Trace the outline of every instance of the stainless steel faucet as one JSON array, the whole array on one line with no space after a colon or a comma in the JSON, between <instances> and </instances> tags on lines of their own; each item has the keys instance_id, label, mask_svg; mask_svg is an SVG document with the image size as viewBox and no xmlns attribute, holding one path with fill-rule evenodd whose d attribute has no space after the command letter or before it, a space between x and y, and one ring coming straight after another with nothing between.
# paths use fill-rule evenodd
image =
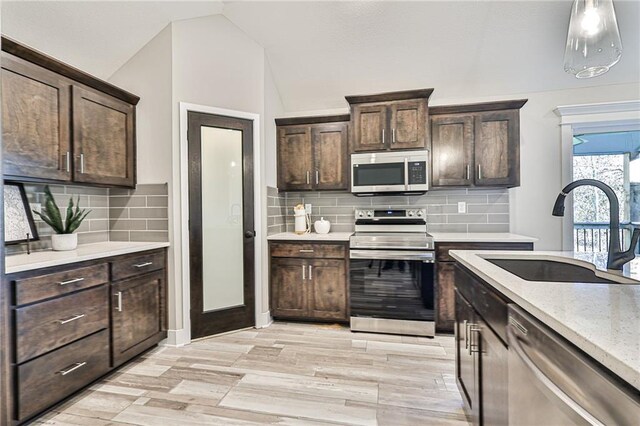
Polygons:
<instances>
[{"instance_id":1,"label":"stainless steel faucet","mask_svg":"<svg viewBox=\"0 0 640 426\"><path fill-rule=\"evenodd\" d=\"M566 196L574 189L581 186L593 186L602 190L608 198L610 206L609 243L607 268L614 270L622 270L624 265L635 258L635 248L640 236L640 228L634 228L629 249L625 251L621 250L620 243L619 232L620 228L619 213L619 202L615 193L611 187L600 181L592 179L582 179L573 182L564 187L558 196L555 202L552 214L555 216L564 216L564 204Z\"/></svg>"}]
</instances>

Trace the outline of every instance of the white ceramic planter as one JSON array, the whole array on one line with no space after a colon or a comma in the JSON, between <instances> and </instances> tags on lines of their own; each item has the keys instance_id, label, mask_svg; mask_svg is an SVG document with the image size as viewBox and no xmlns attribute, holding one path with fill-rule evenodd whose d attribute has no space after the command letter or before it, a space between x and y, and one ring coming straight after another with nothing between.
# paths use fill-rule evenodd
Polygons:
<instances>
[{"instance_id":1,"label":"white ceramic planter","mask_svg":"<svg viewBox=\"0 0 640 426\"><path fill-rule=\"evenodd\" d=\"M68 251L77 249L78 239L77 234L73 234L53 234L51 237L52 243L52 247L54 251Z\"/></svg>"},{"instance_id":2,"label":"white ceramic planter","mask_svg":"<svg viewBox=\"0 0 640 426\"><path fill-rule=\"evenodd\" d=\"M330 229L330 222L321 217L321 220L314 222L314 226L316 233L321 234L325 234L329 233Z\"/></svg>"}]
</instances>

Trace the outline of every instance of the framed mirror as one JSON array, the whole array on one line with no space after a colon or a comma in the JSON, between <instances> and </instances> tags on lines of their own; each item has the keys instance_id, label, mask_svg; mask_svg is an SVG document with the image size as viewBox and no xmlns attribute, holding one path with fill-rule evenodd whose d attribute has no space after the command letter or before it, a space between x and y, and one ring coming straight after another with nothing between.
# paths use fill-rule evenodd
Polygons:
<instances>
[{"instance_id":1,"label":"framed mirror","mask_svg":"<svg viewBox=\"0 0 640 426\"><path fill-rule=\"evenodd\" d=\"M27 241L27 234L29 234L29 240L33 241L39 239L31 210L27 199L23 184L14 182L4 182L4 226L5 244L15 244Z\"/></svg>"}]
</instances>

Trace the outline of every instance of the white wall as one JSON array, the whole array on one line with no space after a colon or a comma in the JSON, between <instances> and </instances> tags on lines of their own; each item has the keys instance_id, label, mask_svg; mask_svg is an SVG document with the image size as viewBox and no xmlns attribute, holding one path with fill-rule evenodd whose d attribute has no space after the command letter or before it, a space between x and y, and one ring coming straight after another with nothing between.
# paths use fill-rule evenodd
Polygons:
<instances>
[{"instance_id":1,"label":"white wall","mask_svg":"<svg viewBox=\"0 0 640 426\"><path fill-rule=\"evenodd\" d=\"M275 118L282 117L284 113L284 109L280 95L275 83L270 64L265 55L265 63L264 67L265 73L265 104L264 108L265 146L273 148L265 151L265 186L276 187L277 180L276 173L276 131Z\"/></svg>"},{"instance_id":2,"label":"white wall","mask_svg":"<svg viewBox=\"0 0 640 426\"><path fill-rule=\"evenodd\" d=\"M169 254L169 343L181 344L188 340L188 311L183 310L183 281L182 248L188 246L188 241L183 241L180 226L189 219L180 214L180 142L179 103L184 102L219 108L258 114L262 120L265 108L265 84L270 84L269 105L280 102L271 77L266 78L264 49L252 40L221 14L206 17L174 22L136 55L112 77L110 81L139 95L142 99L138 111L139 182L169 182L169 230L171 246ZM255 285L264 290L266 283L258 276ZM255 188L266 202L266 188ZM256 217L256 221L266 221L266 211ZM264 125L260 132L260 141L264 141ZM258 148L264 153L263 143Z\"/></svg>"}]
</instances>

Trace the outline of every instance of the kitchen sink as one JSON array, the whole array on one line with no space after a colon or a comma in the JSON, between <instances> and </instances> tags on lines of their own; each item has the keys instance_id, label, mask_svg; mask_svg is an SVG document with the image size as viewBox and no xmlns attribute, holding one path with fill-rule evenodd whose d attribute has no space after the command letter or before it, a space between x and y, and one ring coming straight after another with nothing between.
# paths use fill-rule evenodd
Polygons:
<instances>
[{"instance_id":1,"label":"kitchen sink","mask_svg":"<svg viewBox=\"0 0 640 426\"><path fill-rule=\"evenodd\" d=\"M606 272L597 272L592 268L564 262L544 259L498 259L484 258L489 262L527 281L560 282L598 283L609 284L640 284L640 282Z\"/></svg>"}]
</instances>

